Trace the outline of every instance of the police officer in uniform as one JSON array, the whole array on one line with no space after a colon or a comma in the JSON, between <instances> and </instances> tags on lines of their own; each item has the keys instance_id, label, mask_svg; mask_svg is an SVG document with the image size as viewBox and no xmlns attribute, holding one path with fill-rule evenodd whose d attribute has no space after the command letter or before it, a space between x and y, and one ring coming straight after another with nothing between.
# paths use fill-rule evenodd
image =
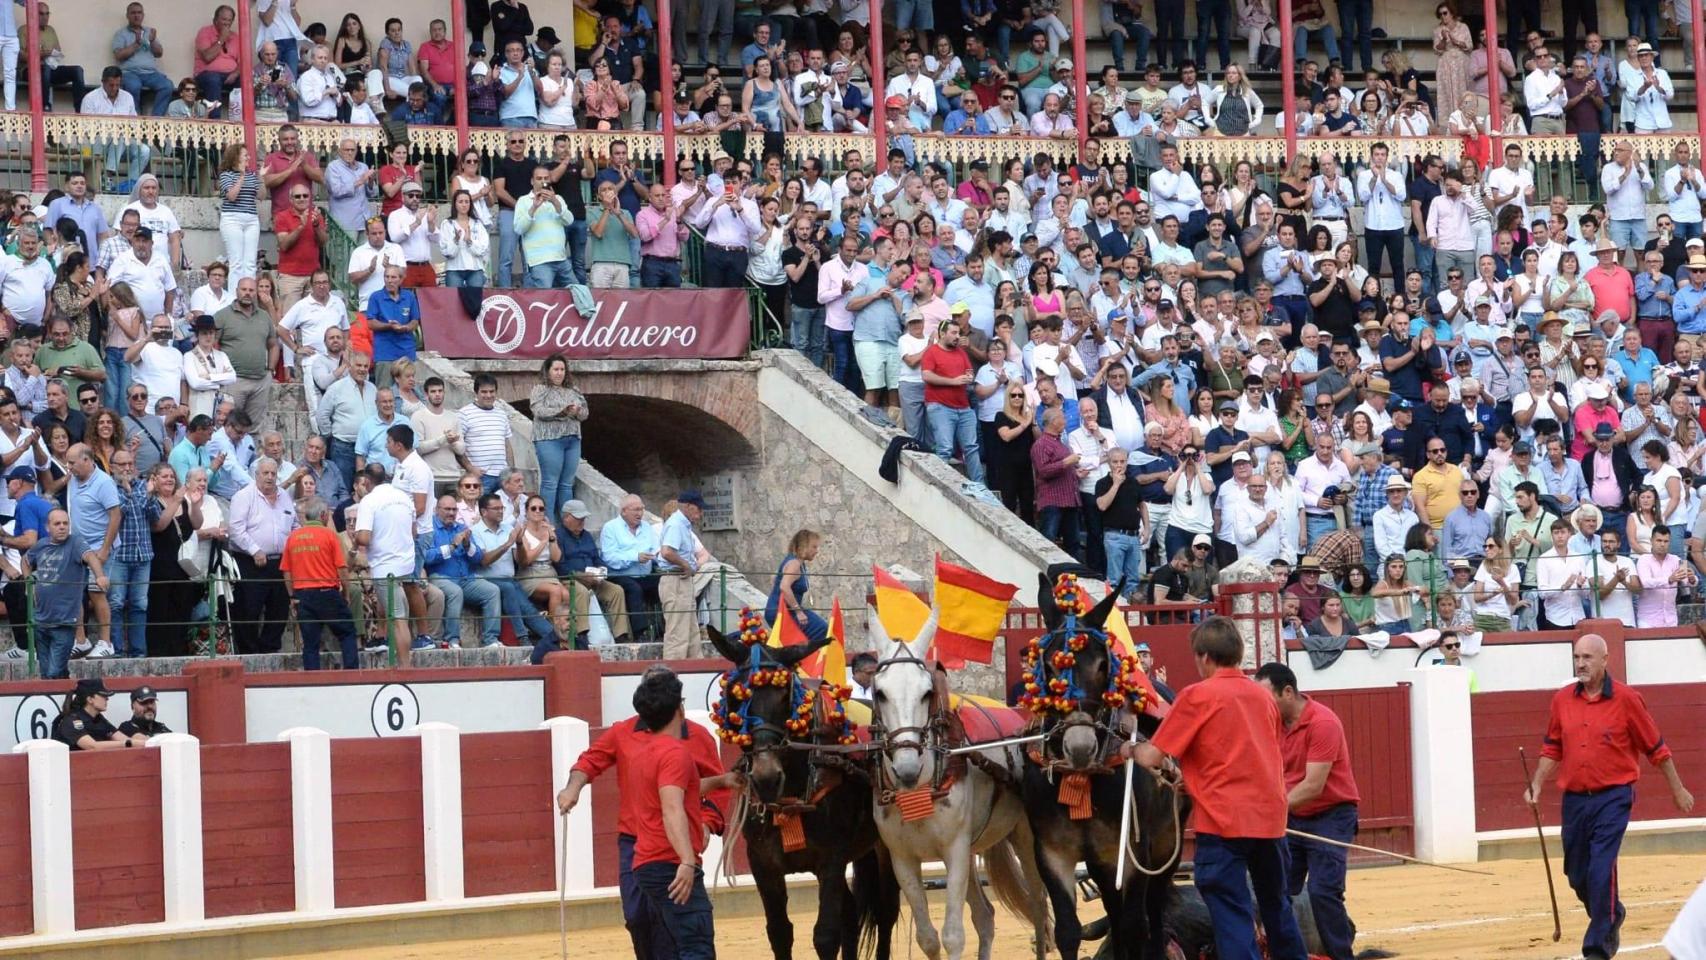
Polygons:
<instances>
[{"instance_id":1,"label":"police officer in uniform","mask_svg":"<svg viewBox=\"0 0 1706 960\"><path fill-rule=\"evenodd\" d=\"M133 714L130 719L119 725L118 731L127 737L139 737L145 740L151 737L171 732L168 727L156 719L158 700L157 694L151 686L144 685L137 688L131 693L130 698Z\"/></svg>"},{"instance_id":2,"label":"police officer in uniform","mask_svg":"<svg viewBox=\"0 0 1706 960\"><path fill-rule=\"evenodd\" d=\"M146 737L140 734L128 736L120 732L103 715L111 694L100 678L84 678L78 680L53 728L53 738L68 745L72 751L91 750L124 749L143 746Z\"/></svg>"}]
</instances>

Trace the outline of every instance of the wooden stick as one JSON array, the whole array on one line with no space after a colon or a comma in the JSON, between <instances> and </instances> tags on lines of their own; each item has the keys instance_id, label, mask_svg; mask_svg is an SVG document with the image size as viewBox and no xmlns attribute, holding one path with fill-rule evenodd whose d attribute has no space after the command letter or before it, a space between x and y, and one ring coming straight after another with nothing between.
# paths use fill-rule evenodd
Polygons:
<instances>
[{"instance_id":1,"label":"wooden stick","mask_svg":"<svg viewBox=\"0 0 1706 960\"><path fill-rule=\"evenodd\" d=\"M1328 838L1298 830L1288 828L1286 832L1289 835L1338 847L1390 857L1416 864L1482 876L1496 876L1493 872L1446 864L1434 863L1391 851Z\"/></svg>"},{"instance_id":2,"label":"wooden stick","mask_svg":"<svg viewBox=\"0 0 1706 960\"><path fill-rule=\"evenodd\" d=\"M1558 942L1561 938L1561 917L1557 901L1554 881L1551 872L1547 847L1537 803L1529 803L1542 853L1543 861L1554 920L1553 942ZM1519 757L1523 766L1525 784L1531 784L1525 749L1519 745Z\"/></svg>"},{"instance_id":3,"label":"wooden stick","mask_svg":"<svg viewBox=\"0 0 1706 960\"><path fill-rule=\"evenodd\" d=\"M947 750L948 755L956 755L975 752L1038 741L1045 739L1050 734L1044 733L1017 737L1000 740L971 744Z\"/></svg>"},{"instance_id":4,"label":"wooden stick","mask_svg":"<svg viewBox=\"0 0 1706 960\"><path fill-rule=\"evenodd\" d=\"M1119 838L1116 873L1116 890L1122 890L1128 856L1128 846L1132 816L1135 762L1126 762L1125 769L1121 824ZM1128 743L1135 744L1138 736L1137 724L1134 716Z\"/></svg>"}]
</instances>

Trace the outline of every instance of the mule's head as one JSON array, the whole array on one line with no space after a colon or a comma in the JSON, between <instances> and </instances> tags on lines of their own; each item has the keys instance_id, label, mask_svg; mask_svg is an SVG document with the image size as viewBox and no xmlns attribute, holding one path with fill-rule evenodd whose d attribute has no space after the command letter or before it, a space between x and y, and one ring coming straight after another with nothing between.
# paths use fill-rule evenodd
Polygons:
<instances>
[{"instance_id":1,"label":"mule's head","mask_svg":"<svg viewBox=\"0 0 1706 960\"><path fill-rule=\"evenodd\" d=\"M798 663L828 642L773 649L760 642L745 647L712 629L712 643L735 667L726 674L718 716L725 729L732 729L727 718L743 715L736 740L748 757L747 778L757 796L766 803L781 798L785 785L787 754L786 743L790 738L803 739L811 732L797 723L805 691L795 669Z\"/></svg>"},{"instance_id":2,"label":"mule's head","mask_svg":"<svg viewBox=\"0 0 1706 960\"><path fill-rule=\"evenodd\" d=\"M1117 600L1123 581L1090 611L1068 624L1065 613L1057 613L1056 624L1042 642L1035 674L1043 694L1076 701L1071 706L1055 711L1066 725L1061 741L1062 758L1074 769L1087 769L1097 762L1101 736L1096 723L1110 712L1104 695L1114 688L1119 663L1111 653L1105 627ZM1053 608L1053 594L1051 590L1047 595ZM1064 686L1063 692L1055 693L1055 686Z\"/></svg>"},{"instance_id":3,"label":"mule's head","mask_svg":"<svg viewBox=\"0 0 1706 960\"><path fill-rule=\"evenodd\" d=\"M917 637L910 642L888 637L875 616L868 618L873 648L879 656L879 666L872 683L874 719L887 738L884 760L896 782L903 788L909 789L934 776L934 760L926 751L925 735L937 710L934 676L927 659L939 619L934 609Z\"/></svg>"}]
</instances>

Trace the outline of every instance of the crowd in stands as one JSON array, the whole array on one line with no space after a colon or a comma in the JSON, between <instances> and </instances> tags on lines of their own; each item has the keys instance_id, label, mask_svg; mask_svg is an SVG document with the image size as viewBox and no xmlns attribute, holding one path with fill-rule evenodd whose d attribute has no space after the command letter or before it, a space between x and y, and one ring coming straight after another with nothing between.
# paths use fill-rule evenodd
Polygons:
<instances>
[{"instance_id":1,"label":"crowd in stands","mask_svg":"<svg viewBox=\"0 0 1706 960\"><path fill-rule=\"evenodd\" d=\"M659 531L635 501L593 539L573 490L586 403L561 357L546 362L530 399L541 490L528 494L490 378L456 411L436 377L415 382L420 287L679 287L691 234L703 234L702 286L756 287L796 348L1071 553L1148 602L1207 599L1219 569L1245 560L1283 570L1304 627L1570 625L1596 609L1660 624L1706 568L1706 531L1698 529L1706 289L1701 208L1706 179L1686 142L1659 175L1615 133L1669 130L1673 83L1638 34L1615 62L1596 31L1563 73L1536 23L1498 61L1505 108L1491 130L1486 57L1448 3L1440 5L1434 89L1393 49L1375 70L1364 28L1343 38L1363 55L1364 87L1352 93L1327 14L1300 18L1297 129L1307 137L1368 136L1367 161L1341 168L1330 151L1298 156L1276 180L1249 164L1184 166L1180 139L1253 133L1271 113L1248 74L1272 67L1274 30L1261 1L1238 5L1250 59L1234 62L1221 15L1205 16L1194 61L1172 10L1152 38L1137 4L1117 3L1101 25L1117 61L1077 92L1052 6L967 0L964 31L935 31L928 4L904 4L877 96L858 4L759 17L733 1L738 63L717 4L698 34L703 83L674 86L675 129L726 135L707 166L678 157L673 188L634 164L620 139L596 159L575 154L566 135L536 157L522 130L658 126L654 20L632 0L602 10L569 72L564 41L511 0L494 3L461 57L436 19L417 48L395 18L373 42L355 13L329 39L279 0L261 4L254 88L240 89L232 9L221 5L195 39L195 74L176 84L158 69L162 41L133 2L83 113L255 116L276 121L444 123L462 69L474 122L508 127L503 156L460 155L440 210L405 135L371 168L351 139L321 158L287 122L263 158L229 147L216 180L224 255L185 297L183 231L140 143L112 147L106 184L73 172L42 201L6 199L0 311L9 336L0 409L5 604L18 625L34 602L45 668L62 673L68 656L184 652L211 605L240 653L279 650L293 594L310 633L358 608L417 648L459 638L463 605L482 610L481 643L495 642L504 616L549 650L596 599L620 638L658 637L684 651L710 559L691 531L703 504L689 491ZM1540 195L1521 139L1485 157L1487 134L1577 133L1590 207ZM993 148L963 171L919 160L919 137L1014 135L1076 141L1080 109L1092 135L1074 163ZM803 131L863 131L879 121L889 134L887 156L810 157L786 170L780 137ZM314 430L297 451L263 431L277 381L302 381ZM324 552L319 526L340 534L358 580L310 563L311 587L291 583L291 544ZM1462 160L1394 155L1385 141L1445 128L1466 138ZM110 224L95 194L116 185L134 198ZM1219 28L1220 82L1206 77L1208 26ZM355 238L348 263L327 262L334 229ZM1108 138L1130 142L1130 163L1101 159ZM1129 88L1122 74L1129 41L1144 77ZM276 238L276 262L260 251L263 222ZM756 165L738 134L763 137Z\"/></svg>"}]
</instances>

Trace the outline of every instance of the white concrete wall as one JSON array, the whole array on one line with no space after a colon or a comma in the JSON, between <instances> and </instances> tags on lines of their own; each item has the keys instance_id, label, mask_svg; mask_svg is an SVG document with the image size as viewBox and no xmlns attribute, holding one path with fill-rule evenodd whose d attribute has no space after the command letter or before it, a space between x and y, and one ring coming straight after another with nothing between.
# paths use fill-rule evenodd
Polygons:
<instances>
[{"instance_id":1,"label":"white concrete wall","mask_svg":"<svg viewBox=\"0 0 1706 960\"><path fill-rule=\"evenodd\" d=\"M1553 689L1573 679L1569 642L1489 645L1464 662L1475 672L1480 692ZM1288 651L1287 659L1304 689L1357 689L1391 686L1406 679L1416 661L1417 650L1411 647L1389 649L1377 656L1364 649L1348 649L1331 667L1316 671L1306 651ZM1627 676L1618 678L1634 685L1696 682L1706 679L1706 646L1692 635L1687 637L1629 640L1625 645ZM1439 659L1438 651L1431 651L1420 661L1424 667Z\"/></svg>"}]
</instances>

